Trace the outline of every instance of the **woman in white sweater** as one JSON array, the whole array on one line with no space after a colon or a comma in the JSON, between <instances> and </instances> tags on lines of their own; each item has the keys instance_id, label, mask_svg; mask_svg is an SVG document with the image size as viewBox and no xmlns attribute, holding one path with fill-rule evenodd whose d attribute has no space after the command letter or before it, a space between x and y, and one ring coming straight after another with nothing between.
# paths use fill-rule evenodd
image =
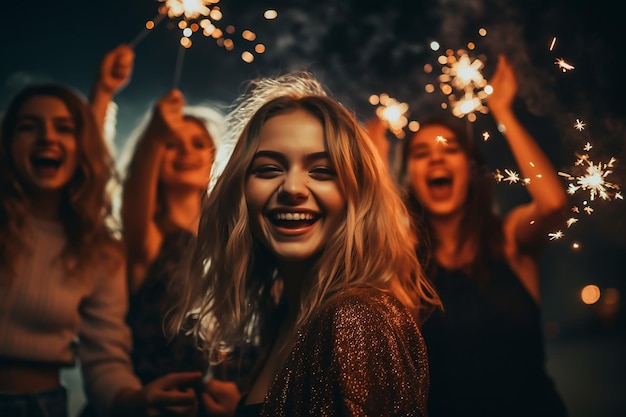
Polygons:
<instances>
[{"instance_id":1,"label":"woman in white sweater","mask_svg":"<svg viewBox=\"0 0 626 417\"><path fill-rule=\"evenodd\" d=\"M80 360L87 396L102 414L119 415L157 415L165 411L179 415L194 415L197 405L192 389L177 389L180 384L194 384L201 376L198 372L162 378L143 388L133 373L129 358L131 345L129 331L124 322L127 306L125 262L121 245L114 237L110 222L111 204L107 190L113 174L113 164L89 106L81 95L66 87L55 84L26 86L9 104L3 115L0 141L0 416L27 415L67 416L66 392L59 379L59 370Z\"/></svg>"}]
</instances>

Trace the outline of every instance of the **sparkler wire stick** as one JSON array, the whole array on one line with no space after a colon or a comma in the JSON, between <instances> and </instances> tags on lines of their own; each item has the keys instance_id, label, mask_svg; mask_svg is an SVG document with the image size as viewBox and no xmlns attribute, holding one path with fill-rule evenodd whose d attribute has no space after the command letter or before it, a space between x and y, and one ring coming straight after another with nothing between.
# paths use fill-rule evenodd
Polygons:
<instances>
[{"instance_id":1,"label":"sparkler wire stick","mask_svg":"<svg viewBox=\"0 0 626 417\"><path fill-rule=\"evenodd\" d=\"M179 47L174 77L174 83L173 87L177 89L180 82L182 71L183 62L186 48L184 46L180 45Z\"/></svg>"},{"instance_id":2,"label":"sparkler wire stick","mask_svg":"<svg viewBox=\"0 0 626 417\"><path fill-rule=\"evenodd\" d=\"M164 19L165 15L160 13L152 20L153 24L152 28L145 27L129 44L130 47L134 49L149 33L152 30Z\"/></svg>"}]
</instances>

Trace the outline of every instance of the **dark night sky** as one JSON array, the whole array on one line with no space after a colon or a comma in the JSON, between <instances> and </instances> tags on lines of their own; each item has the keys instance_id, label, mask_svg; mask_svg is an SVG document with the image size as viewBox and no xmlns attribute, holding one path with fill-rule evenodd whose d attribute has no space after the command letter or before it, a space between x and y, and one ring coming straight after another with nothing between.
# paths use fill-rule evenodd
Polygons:
<instances>
[{"instance_id":1,"label":"dark night sky","mask_svg":"<svg viewBox=\"0 0 626 417\"><path fill-rule=\"evenodd\" d=\"M309 68L327 85L331 92L363 120L373 116L375 108L366 101L370 95L385 92L410 105L410 119L417 119L438 107L444 96L424 93L424 85L434 81L437 73L425 74L423 64L436 65L436 54L427 47L431 40L438 40L444 48L463 48L469 40L477 43L476 51L486 57L485 75L489 78L498 53L505 53L515 65L520 83L518 113L559 170L572 171L575 154L588 139L593 144L592 159L606 162L612 155L619 160L610 181L620 184L626 183L625 106L623 17L616 12L612 1L484 0L388 0L380 3L357 0L221 0L225 23L253 29L268 50L249 65L239 59L240 48L230 53L207 39L193 37L194 45L185 53L179 86L190 104L208 100L229 104L249 79L297 68ZM595 201L593 215L581 215L579 223L565 230L565 238L548 243L542 270L544 319L549 329L558 329L549 340L549 362L575 416L626 416L626 400L611 394L626 391L626 364L621 349L624 345L624 307L618 313L617 324L603 323L598 313L602 305L586 306L580 302L580 289L587 284L597 284L601 289L616 288L624 300L626 292L622 260L626 254L626 211L623 200ZM113 0L102 2L72 0L60 2L36 0L3 5L0 32L0 111L13 93L29 81L53 80L69 84L88 94L102 55L120 43L129 42L140 33L146 20L156 17L158 0ZM179 36L167 19L138 44L132 82L115 98L119 108L117 142L120 146L154 101L173 87ZM493 168L515 168L504 142L496 137L482 145ZM522 186L497 185L503 210L528 198ZM489 115L480 117L475 129L496 131ZM576 68L563 74L553 62L562 57ZM262 11L271 8L278 10L277 20L263 21ZM583 133L572 128L577 117L588 125ZM489 31L483 39L476 34L482 26ZM570 248L575 240L583 245L577 252ZM553 36L558 38L553 52L548 49Z\"/></svg>"}]
</instances>

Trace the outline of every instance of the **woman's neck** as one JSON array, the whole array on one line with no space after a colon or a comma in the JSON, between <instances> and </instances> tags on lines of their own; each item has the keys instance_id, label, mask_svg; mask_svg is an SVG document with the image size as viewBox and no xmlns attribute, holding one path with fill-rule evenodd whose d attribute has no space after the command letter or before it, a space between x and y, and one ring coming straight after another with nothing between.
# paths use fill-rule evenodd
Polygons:
<instances>
[{"instance_id":1,"label":"woman's neck","mask_svg":"<svg viewBox=\"0 0 626 417\"><path fill-rule=\"evenodd\" d=\"M434 233L434 256L438 264L447 268L457 268L472 262L475 252L475 243L467 240L461 242L461 226L463 218L462 212L454 215L445 217L434 217L429 219L429 223Z\"/></svg>"},{"instance_id":2,"label":"woman's neck","mask_svg":"<svg viewBox=\"0 0 626 417\"><path fill-rule=\"evenodd\" d=\"M283 290L283 297L286 299L288 307L288 322L295 321L299 312L301 300L302 288L304 282L309 282L315 278L315 270L318 258L318 257L296 262L290 261L279 261L277 269L278 275L282 280L284 285Z\"/></svg>"},{"instance_id":3,"label":"woman's neck","mask_svg":"<svg viewBox=\"0 0 626 417\"><path fill-rule=\"evenodd\" d=\"M60 192L52 192L48 193L40 193L32 194L28 197L27 204L27 211L29 215L40 220L53 221L60 221L59 214L61 200L61 196Z\"/></svg>"},{"instance_id":4,"label":"woman's neck","mask_svg":"<svg viewBox=\"0 0 626 417\"><path fill-rule=\"evenodd\" d=\"M165 197L165 210L168 221L177 226L185 229L197 235L198 224L200 215L201 199L201 193L197 191L191 192L177 192L168 192Z\"/></svg>"}]
</instances>

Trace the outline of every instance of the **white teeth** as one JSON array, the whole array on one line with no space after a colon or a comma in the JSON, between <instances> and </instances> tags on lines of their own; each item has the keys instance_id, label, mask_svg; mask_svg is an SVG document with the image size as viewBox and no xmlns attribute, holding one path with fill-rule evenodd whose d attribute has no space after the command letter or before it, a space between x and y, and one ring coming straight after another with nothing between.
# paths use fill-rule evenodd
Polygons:
<instances>
[{"instance_id":1,"label":"white teeth","mask_svg":"<svg viewBox=\"0 0 626 417\"><path fill-rule=\"evenodd\" d=\"M274 217L278 220L296 220L294 221L303 220L312 220L313 218L312 214L308 213L275 213Z\"/></svg>"}]
</instances>

